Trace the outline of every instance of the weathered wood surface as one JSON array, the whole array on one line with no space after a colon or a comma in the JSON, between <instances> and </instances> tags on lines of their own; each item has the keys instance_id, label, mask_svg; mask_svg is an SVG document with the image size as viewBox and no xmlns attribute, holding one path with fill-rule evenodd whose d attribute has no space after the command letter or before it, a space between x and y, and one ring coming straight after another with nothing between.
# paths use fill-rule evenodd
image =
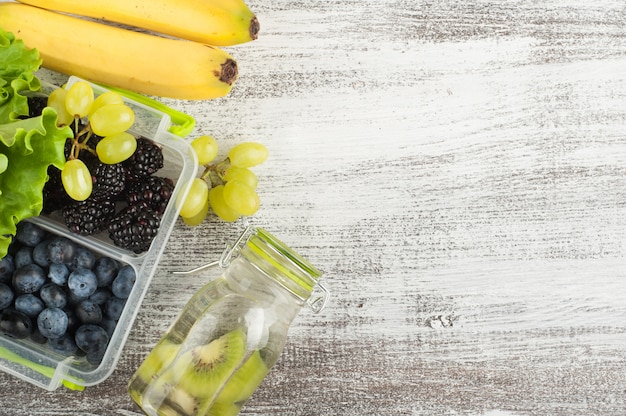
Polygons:
<instances>
[{"instance_id":1,"label":"weathered wood surface","mask_svg":"<svg viewBox=\"0 0 626 416\"><path fill-rule=\"evenodd\" d=\"M626 9L622 1L489 1L327 0L248 2L263 25L259 41L230 50L240 63L240 80L228 98L207 102L163 101L198 118L197 134L212 134L220 140L223 151L239 141L258 140L270 147L271 159L258 170L262 208L253 223L265 226L324 270L333 298L318 316L304 310L295 321L283 356L241 414L250 415L626 415L626 231L624 178L626 174ZM175 277L171 273L215 258L241 228L213 220L193 229L177 225L116 369L108 380L79 394L61 389L50 394L6 375L0 375L0 413L10 415L139 415L125 390L128 378L194 291L211 275ZM43 71L49 81L61 78Z\"/></svg>"}]
</instances>

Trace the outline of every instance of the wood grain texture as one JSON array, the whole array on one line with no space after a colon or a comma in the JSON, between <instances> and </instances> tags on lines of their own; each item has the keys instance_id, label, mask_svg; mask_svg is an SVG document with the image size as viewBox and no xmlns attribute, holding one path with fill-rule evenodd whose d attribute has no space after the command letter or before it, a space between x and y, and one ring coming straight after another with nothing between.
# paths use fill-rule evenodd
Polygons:
<instances>
[{"instance_id":1,"label":"wood grain texture","mask_svg":"<svg viewBox=\"0 0 626 416\"><path fill-rule=\"evenodd\" d=\"M325 271L333 300L318 316L304 310L293 324L284 355L241 413L245 415L623 415L626 411L626 273L624 269L626 232L624 177L626 173L626 9L620 1L512 1L306 0L248 1L263 26L258 41L229 49L240 64L240 78L230 97L206 102L162 101L197 118L196 134L212 134L220 140L222 151L243 140L260 140L270 148L271 159L257 170L263 207L252 223L264 226ZM82 393L61 390L49 394L1 374L0 413L11 415L139 415L125 390L128 378L195 290L212 275L173 277L171 271L189 268L215 258L240 227L211 220L197 228L176 227L113 376ZM41 71L47 80L59 81L60 75Z\"/></svg>"}]
</instances>

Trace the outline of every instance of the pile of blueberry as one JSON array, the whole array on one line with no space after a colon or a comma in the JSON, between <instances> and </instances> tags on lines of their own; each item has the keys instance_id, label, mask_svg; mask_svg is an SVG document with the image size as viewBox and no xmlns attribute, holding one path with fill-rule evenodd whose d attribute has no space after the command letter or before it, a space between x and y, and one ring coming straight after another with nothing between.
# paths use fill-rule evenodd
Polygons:
<instances>
[{"instance_id":1,"label":"pile of blueberry","mask_svg":"<svg viewBox=\"0 0 626 416\"><path fill-rule=\"evenodd\" d=\"M23 221L18 224L17 231L6 256L0 260L0 332L6 336L17 339L28 339L40 344L46 344L53 351L65 356L84 356L89 363L97 365L101 360L137 277L133 268L109 257L97 255L92 251L65 237L53 234L30 222Z\"/></svg>"}]
</instances>

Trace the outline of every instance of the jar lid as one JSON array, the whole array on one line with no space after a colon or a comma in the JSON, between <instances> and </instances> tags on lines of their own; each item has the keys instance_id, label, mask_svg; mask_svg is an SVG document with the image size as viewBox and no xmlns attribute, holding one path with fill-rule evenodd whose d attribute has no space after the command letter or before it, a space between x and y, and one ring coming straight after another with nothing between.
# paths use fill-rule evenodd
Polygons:
<instances>
[{"instance_id":1,"label":"jar lid","mask_svg":"<svg viewBox=\"0 0 626 416\"><path fill-rule=\"evenodd\" d=\"M319 280L323 273L300 255L275 236L263 228L248 227L238 241L242 248L241 253L265 274L271 278L285 289L305 303L305 305L315 313L319 312L325 307L330 295L328 290Z\"/></svg>"},{"instance_id":2,"label":"jar lid","mask_svg":"<svg viewBox=\"0 0 626 416\"><path fill-rule=\"evenodd\" d=\"M310 292L313 290L319 278L323 273L277 238L263 228L256 228L256 233L251 235L247 242L248 247L267 262L303 289Z\"/></svg>"}]
</instances>

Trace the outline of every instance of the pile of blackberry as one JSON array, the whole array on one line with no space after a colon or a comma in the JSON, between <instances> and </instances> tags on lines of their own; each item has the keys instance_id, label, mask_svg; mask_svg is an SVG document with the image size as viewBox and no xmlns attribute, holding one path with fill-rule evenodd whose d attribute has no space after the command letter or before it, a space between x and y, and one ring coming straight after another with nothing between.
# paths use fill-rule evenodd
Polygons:
<instances>
[{"instance_id":1,"label":"pile of blackberry","mask_svg":"<svg viewBox=\"0 0 626 416\"><path fill-rule=\"evenodd\" d=\"M163 214L172 194L175 185L171 179L156 174L163 167L164 159L161 147L150 139L140 136L137 140L137 148L133 156L121 163L112 165L102 163L92 154L87 151L81 152L79 158L84 161L92 175L93 189L91 196L83 202L73 201L64 191L60 176L60 170L52 166L48 170L49 179L44 188L44 214L60 211L70 232L85 235L107 232L110 238L116 246L138 253L148 250L158 231ZM94 140L93 148L99 137L92 137L89 141Z\"/></svg>"}]
</instances>

